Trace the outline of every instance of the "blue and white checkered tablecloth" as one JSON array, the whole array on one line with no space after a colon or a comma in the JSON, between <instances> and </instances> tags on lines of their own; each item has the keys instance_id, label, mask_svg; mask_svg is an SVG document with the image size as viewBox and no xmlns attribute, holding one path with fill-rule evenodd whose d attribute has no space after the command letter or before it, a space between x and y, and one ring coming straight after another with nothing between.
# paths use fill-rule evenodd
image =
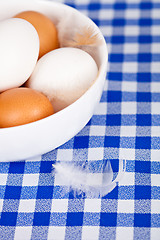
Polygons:
<instances>
[{"instance_id":1,"label":"blue and white checkered tablecloth","mask_svg":"<svg viewBox=\"0 0 160 240\"><path fill-rule=\"evenodd\" d=\"M77 9L92 19L100 28L105 37L109 52L109 62L107 79L101 99L90 122L77 135L64 145L44 155L36 161L29 161L6 163L0 163L0 240L16 239L23 240L27 239L74 240L82 239L87 240L120 240L124 239L159 240L160 236L160 1L152 0L92 0L69 0L63 2ZM126 159L126 173L115 189L104 197L91 199L84 196L75 196L72 192L65 194L61 191L61 187L56 184L56 180L51 172L53 163L58 160L65 161L74 159L96 161L103 159L110 159L113 168L116 172L119 159Z\"/></svg>"}]
</instances>

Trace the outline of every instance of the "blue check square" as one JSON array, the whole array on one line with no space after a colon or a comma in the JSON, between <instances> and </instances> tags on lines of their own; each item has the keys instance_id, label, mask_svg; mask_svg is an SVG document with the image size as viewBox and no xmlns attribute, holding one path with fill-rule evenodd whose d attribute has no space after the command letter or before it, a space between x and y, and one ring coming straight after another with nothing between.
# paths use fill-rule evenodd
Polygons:
<instances>
[{"instance_id":1,"label":"blue check square","mask_svg":"<svg viewBox=\"0 0 160 240\"><path fill-rule=\"evenodd\" d=\"M21 191L22 187L20 186L9 186L7 185L6 187L4 199L20 199Z\"/></svg>"},{"instance_id":2,"label":"blue check square","mask_svg":"<svg viewBox=\"0 0 160 240\"><path fill-rule=\"evenodd\" d=\"M1 213L0 224L2 226L16 226L17 216L18 213L16 212L3 212Z\"/></svg>"},{"instance_id":3,"label":"blue check square","mask_svg":"<svg viewBox=\"0 0 160 240\"><path fill-rule=\"evenodd\" d=\"M88 5L88 10L92 11L96 10L96 11L100 9L101 9L101 4L99 2L95 2L94 4L94 2L90 2Z\"/></svg>"},{"instance_id":4,"label":"blue check square","mask_svg":"<svg viewBox=\"0 0 160 240\"><path fill-rule=\"evenodd\" d=\"M113 53L109 55L109 62L123 62L124 58L124 55L122 54L115 54Z\"/></svg>"},{"instance_id":5,"label":"blue check square","mask_svg":"<svg viewBox=\"0 0 160 240\"><path fill-rule=\"evenodd\" d=\"M67 221L66 225L69 226L82 226L83 224L83 214L85 213L81 212L68 212L67 215Z\"/></svg>"},{"instance_id":6,"label":"blue check square","mask_svg":"<svg viewBox=\"0 0 160 240\"><path fill-rule=\"evenodd\" d=\"M33 225L36 226L47 226L49 225L50 217L50 212L35 212L34 214Z\"/></svg>"},{"instance_id":7,"label":"blue check square","mask_svg":"<svg viewBox=\"0 0 160 240\"><path fill-rule=\"evenodd\" d=\"M148 9L149 10L153 8L153 6L152 2L140 2L139 7L141 9L147 10Z\"/></svg>"},{"instance_id":8,"label":"blue check square","mask_svg":"<svg viewBox=\"0 0 160 240\"><path fill-rule=\"evenodd\" d=\"M112 114L114 115L111 114L109 115L107 115L106 124L109 126L120 126L121 124L121 115L119 114Z\"/></svg>"},{"instance_id":9,"label":"blue check square","mask_svg":"<svg viewBox=\"0 0 160 240\"><path fill-rule=\"evenodd\" d=\"M117 221L117 213L106 213L102 212L100 215L100 226L115 227L116 227Z\"/></svg>"},{"instance_id":10,"label":"blue check square","mask_svg":"<svg viewBox=\"0 0 160 240\"><path fill-rule=\"evenodd\" d=\"M137 227L150 227L151 225L151 214L148 213L142 214L135 213L134 216L134 226Z\"/></svg>"},{"instance_id":11,"label":"blue check square","mask_svg":"<svg viewBox=\"0 0 160 240\"><path fill-rule=\"evenodd\" d=\"M52 169L52 167L53 161L41 161L40 172L41 173L50 173Z\"/></svg>"},{"instance_id":12,"label":"blue check square","mask_svg":"<svg viewBox=\"0 0 160 240\"><path fill-rule=\"evenodd\" d=\"M116 27L117 25L117 27L120 26L118 27L125 26L126 22L127 21L123 18L113 18L112 23L112 25Z\"/></svg>"},{"instance_id":13,"label":"blue check square","mask_svg":"<svg viewBox=\"0 0 160 240\"><path fill-rule=\"evenodd\" d=\"M136 149L150 149L151 147L151 137L136 137Z\"/></svg>"},{"instance_id":14,"label":"blue check square","mask_svg":"<svg viewBox=\"0 0 160 240\"><path fill-rule=\"evenodd\" d=\"M108 91L108 97L107 95L108 100L107 98L108 102L121 102L122 96L122 92L120 91Z\"/></svg>"},{"instance_id":15,"label":"blue check square","mask_svg":"<svg viewBox=\"0 0 160 240\"><path fill-rule=\"evenodd\" d=\"M152 35L140 35L138 38L138 42L141 43L146 44L149 43L147 44L152 43Z\"/></svg>"},{"instance_id":16,"label":"blue check square","mask_svg":"<svg viewBox=\"0 0 160 240\"><path fill-rule=\"evenodd\" d=\"M125 42L125 38L126 37L122 36L115 35L111 37L111 43L114 44L123 44Z\"/></svg>"},{"instance_id":17,"label":"blue check square","mask_svg":"<svg viewBox=\"0 0 160 240\"><path fill-rule=\"evenodd\" d=\"M151 102L151 93L147 92L138 92L137 95L137 101L140 102Z\"/></svg>"},{"instance_id":18,"label":"blue check square","mask_svg":"<svg viewBox=\"0 0 160 240\"><path fill-rule=\"evenodd\" d=\"M152 57L151 53L139 53L138 56L138 62L151 62L152 61Z\"/></svg>"},{"instance_id":19,"label":"blue check square","mask_svg":"<svg viewBox=\"0 0 160 240\"><path fill-rule=\"evenodd\" d=\"M135 172L144 173L151 173L151 165L150 161L135 161Z\"/></svg>"},{"instance_id":20,"label":"blue check square","mask_svg":"<svg viewBox=\"0 0 160 240\"><path fill-rule=\"evenodd\" d=\"M89 140L89 136L77 136L76 138L75 136L74 143L74 148L78 149L81 148L88 148Z\"/></svg>"},{"instance_id":21,"label":"blue check square","mask_svg":"<svg viewBox=\"0 0 160 240\"><path fill-rule=\"evenodd\" d=\"M151 80L151 73L138 73L137 76L137 81L140 82L150 82ZM146 36L145 35L145 37L146 37ZM142 40L142 39L141 38L141 40Z\"/></svg>"},{"instance_id":22,"label":"blue check square","mask_svg":"<svg viewBox=\"0 0 160 240\"><path fill-rule=\"evenodd\" d=\"M108 79L114 81L114 80L117 81L122 81L122 73L120 72L108 72Z\"/></svg>"},{"instance_id":23,"label":"blue check square","mask_svg":"<svg viewBox=\"0 0 160 240\"><path fill-rule=\"evenodd\" d=\"M152 19L150 18L140 18L139 21L139 26L152 26Z\"/></svg>"},{"instance_id":24,"label":"blue check square","mask_svg":"<svg viewBox=\"0 0 160 240\"><path fill-rule=\"evenodd\" d=\"M140 186L136 185L135 188L135 199L151 199L151 186Z\"/></svg>"},{"instance_id":25,"label":"blue check square","mask_svg":"<svg viewBox=\"0 0 160 240\"><path fill-rule=\"evenodd\" d=\"M9 173L15 173L20 174L24 173L25 162L11 162L10 165L9 169Z\"/></svg>"},{"instance_id":26,"label":"blue check square","mask_svg":"<svg viewBox=\"0 0 160 240\"><path fill-rule=\"evenodd\" d=\"M52 199L53 193L53 186L38 186L37 195L37 199Z\"/></svg>"},{"instance_id":27,"label":"blue check square","mask_svg":"<svg viewBox=\"0 0 160 240\"><path fill-rule=\"evenodd\" d=\"M127 6L126 3L122 2L122 3L115 2L113 6L114 9L117 10L125 10Z\"/></svg>"},{"instance_id":28,"label":"blue check square","mask_svg":"<svg viewBox=\"0 0 160 240\"><path fill-rule=\"evenodd\" d=\"M151 114L137 114L137 126L151 126Z\"/></svg>"},{"instance_id":29,"label":"blue check square","mask_svg":"<svg viewBox=\"0 0 160 240\"><path fill-rule=\"evenodd\" d=\"M104 148L105 147L117 147L118 149L120 142L120 137L116 136L105 136Z\"/></svg>"}]
</instances>

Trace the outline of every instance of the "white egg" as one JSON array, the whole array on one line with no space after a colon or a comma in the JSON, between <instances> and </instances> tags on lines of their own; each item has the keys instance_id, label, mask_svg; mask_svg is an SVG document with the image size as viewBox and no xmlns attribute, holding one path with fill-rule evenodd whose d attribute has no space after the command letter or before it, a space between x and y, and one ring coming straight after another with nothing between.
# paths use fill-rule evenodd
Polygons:
<instances>
[{"instance_id":1,"label":"white egg","mask_svg":"<svg viewBox=\"0 0 160 240\"><path fill-rule=\"evenodd\" d=\"M30 76L34 68L38 58L39 50L39 38L36 30L30 23L25 20L16 18L12 18L5 20L0 23L0 92L14 87L18 87L24 83Z\"/></svg>"},{"instance_id":2,"label":"white egg","mask_svg":"<svg viewBox=\"0 0 160 240\"><path fill-rule=\"evenodd\" d=\"M41 58L39 60L28 82L27 81L28 86L41 92L48 96L51 101L56 112L64 108L72 103L76 100L89 88L96 78L98 73L98 69L95 61L89 54L82 50L75 48L65 47L67 48L60 48L52 51L48 53Z\"/></svg>"}]
</instances>

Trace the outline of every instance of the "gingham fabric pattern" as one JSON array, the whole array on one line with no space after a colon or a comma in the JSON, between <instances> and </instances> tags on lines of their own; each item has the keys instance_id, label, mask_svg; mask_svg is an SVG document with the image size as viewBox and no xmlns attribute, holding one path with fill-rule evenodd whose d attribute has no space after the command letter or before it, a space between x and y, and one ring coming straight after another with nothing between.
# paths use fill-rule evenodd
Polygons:
<instances>
[{"instance_id":1,"label":"gingham fabric pattern","mask_svg":"<svg viewBox=\"0 0 160 240\"><path fill-rule=\"evenodd\" d=\"M101 100L88 124L73 138L62 146L46 154L34 161L29 161L6 163L0 163L0 240L12 239L21 240L29 239L74 240L82 239L87 240L133 240L160 240L160 234L160 1L151 0L98 0L68 0L63 2L77 9L92 19L100 28L107 42L109 54L109 61L107 78ZM52 173L52 164L59 160L64 161L71 161L75 159L80 160L89 160L93 162L103 159L110 159L113 168L116 173L119 159L126 159L126 173L115 189L104 197L92 199L75 195L71 192L64 194Z\"/></svg>"}]
</instances>

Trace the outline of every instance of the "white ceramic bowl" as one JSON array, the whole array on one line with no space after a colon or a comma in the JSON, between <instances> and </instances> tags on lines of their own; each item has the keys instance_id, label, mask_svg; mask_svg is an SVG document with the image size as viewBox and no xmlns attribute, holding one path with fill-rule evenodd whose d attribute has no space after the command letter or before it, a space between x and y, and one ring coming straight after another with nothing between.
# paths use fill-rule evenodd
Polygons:
<instances>
[{"instance_id":1,"label":"white ceramic bowl","mask_svg":"<svg viewBox=\"0 0 160 240\"><path fill-rule=\"evenodd\" d=\"M0 161L14 161L23 160L36 157L52 150L65 143L79 132L86 124L89 121L93 114L95 107L100 100L103 89L106 73L108 58L108 54L105 41L98 27L87 17L82 14L78 11L70 7L63 4L47 1L40 1L34 0L30 1L14 0L0 0L0 21L13 16L21 11L28 10L33 10L41 12L50 18L55 22L63 16L65 18L66 14L74 14L76 22L84 24L89 24L98 31L102 38L102 43L98 50L94 52L93 56L99 68L99 73L98 77L92 86L88 89L86 93L75 102L66 108L58 112L53 115L38 121L20 126L0 129Z\"/></svg>"}]
</instances>

